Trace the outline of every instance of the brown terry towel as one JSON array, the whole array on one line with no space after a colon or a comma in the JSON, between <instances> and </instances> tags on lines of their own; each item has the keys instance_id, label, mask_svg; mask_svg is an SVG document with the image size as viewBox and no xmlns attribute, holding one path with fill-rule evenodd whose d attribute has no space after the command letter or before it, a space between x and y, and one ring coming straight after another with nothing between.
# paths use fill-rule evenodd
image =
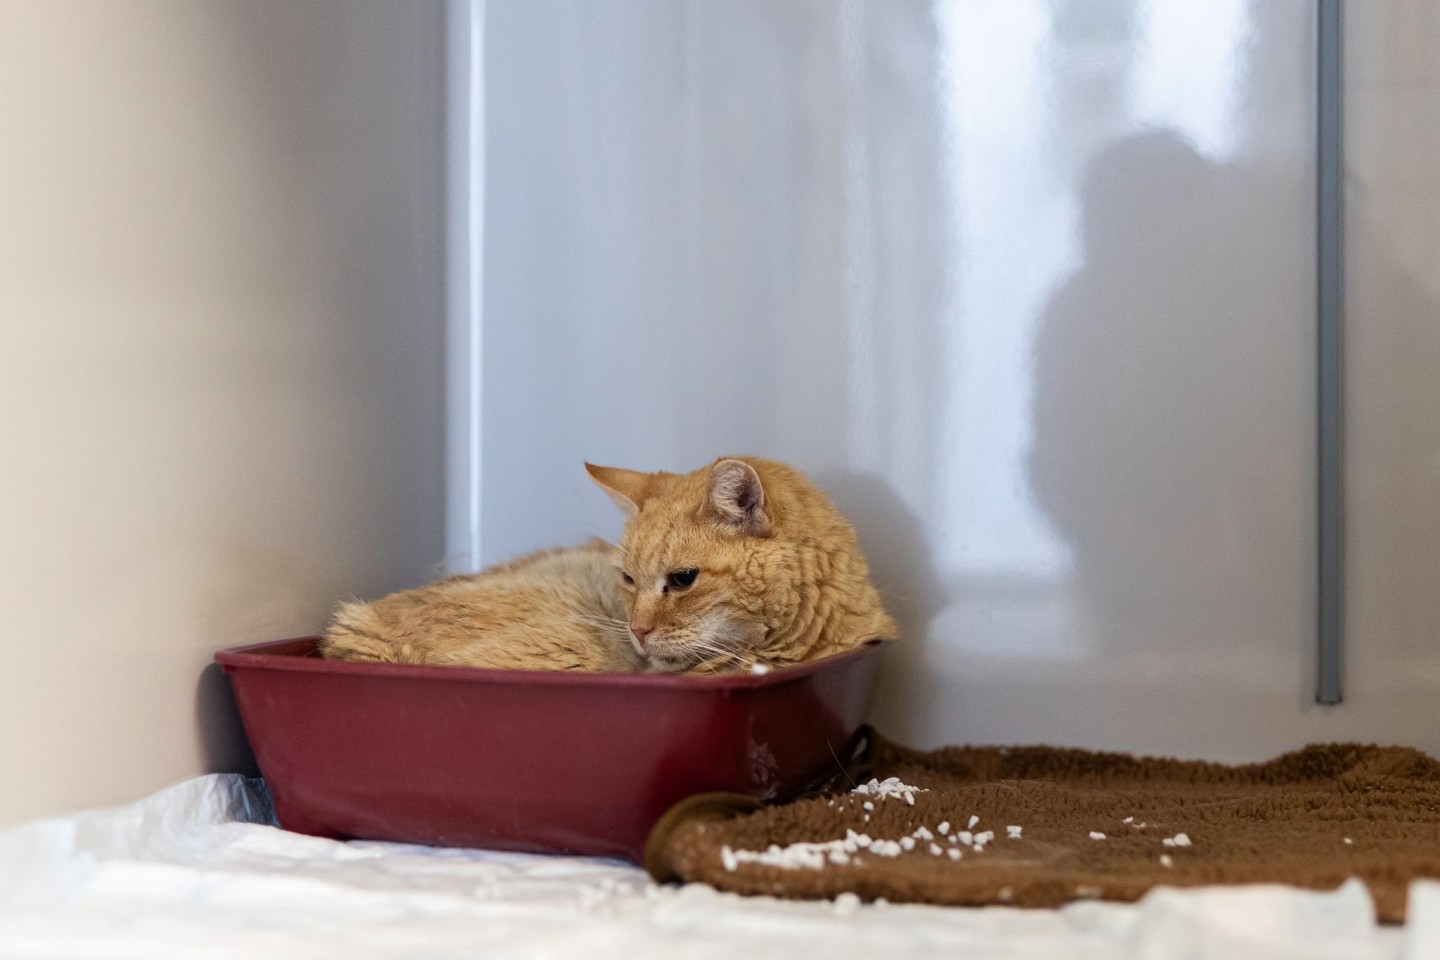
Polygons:
<instances>
[{"instance_id":1,"label":"brown terry towel","mask_svg":"<svg viewBox=\"0 0 1440 960\"><path fill-rule=\"evenodd\" d=\"M1354 875L1368 883L1382 921L1403 922L1407 884L1415 877L1440 877L1440 763L1417 750L1343 744L1312 746L1261 764L1235 766L1043 747L912 750L875 738L867 766L855 775L878 794L852 792L848 783L818 796L742 814L710 804L676 808L651 837L651 872L740 893L827 899L849 891L864 898L960 905L1003 904L1046 908L1084 897L1133 902L1155 885L1281 883L1329 891ZM829 843L827 847L791 848L796 842ZM883 784L890 777L915 790Z\"/></svg>"}]
</instances>

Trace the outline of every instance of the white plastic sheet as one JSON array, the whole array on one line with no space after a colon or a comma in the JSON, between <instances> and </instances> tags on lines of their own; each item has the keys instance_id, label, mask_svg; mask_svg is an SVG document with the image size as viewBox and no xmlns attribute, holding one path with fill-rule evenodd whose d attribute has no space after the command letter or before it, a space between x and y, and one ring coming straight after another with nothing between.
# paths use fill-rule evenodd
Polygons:
<instances>
[{"instance_id":1,"label":"white plastic sheet","mask_svg":"<svg viewBox=\"0 0 1440 960\"><path fill-rule=\"evenodd\" d=\"M1138 904L1078 903L1056 912L742 899L704 887L658 888L635 867L605 860L533 856L362 842L339 843L288 833L276 828L262 783L218 774L190 780L129 806L51 820L0 833L0 957L208 958L212 957L383 958L415 957L768 958L847 956L1034 958L1376 958L1403 960L1440 956L1440 883L1420 882L1412 890L1410 923L1403 929L1377 927L1368 893L1357 880L1323 895L1274 886L1155 891Z\"/></svg>"}]
</instances>

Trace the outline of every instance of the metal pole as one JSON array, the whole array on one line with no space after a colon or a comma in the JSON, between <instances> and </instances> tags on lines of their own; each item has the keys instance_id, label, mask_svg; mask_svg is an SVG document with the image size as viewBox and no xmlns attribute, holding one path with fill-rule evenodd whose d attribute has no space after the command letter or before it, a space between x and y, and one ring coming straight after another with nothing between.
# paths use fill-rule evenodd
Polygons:
<instances>
[{"instance_id":1,"label":"metal pole","mask_svg":"<svg viewBox=\"0 0 1440 960\"><path fill-rule=\"evenodd\" d=\"M1317 0L1317 227L1318 425L1318 703L1336 704L1342 701L1341 684L1345 581L1344 400L1344 310L1345 304L1343 226L1342 0Z\"/></svg>"}]
</instances>

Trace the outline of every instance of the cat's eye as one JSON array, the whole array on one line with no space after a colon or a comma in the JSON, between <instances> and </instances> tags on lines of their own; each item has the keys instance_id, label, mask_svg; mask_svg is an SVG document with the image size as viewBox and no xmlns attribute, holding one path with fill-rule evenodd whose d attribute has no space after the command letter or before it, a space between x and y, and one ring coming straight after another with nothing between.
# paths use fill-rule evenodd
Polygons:
<instances>
[{"instance_id":1,"label":"cat's eye","mask_svg":"<svg viewBox=\"0 0 1440 960\"><path fill-rule=\"evenodd\" d=\"M672 572L667 575L667 585L672 588L682 589L691 586L695 581L699 573L698 569L693 568L689 569Z\"/></svg>"},{"instance_id":2,"label":"cat's eye","mask_svg":"<svg viewBox=\"0 0 1440 960\"><path fill-rule=\"evenodd\" d=\"M629 574L622 571L621 574L623 580L625 584L633 586L634 584L634 580Z\"/></svg>"}]
</instances>

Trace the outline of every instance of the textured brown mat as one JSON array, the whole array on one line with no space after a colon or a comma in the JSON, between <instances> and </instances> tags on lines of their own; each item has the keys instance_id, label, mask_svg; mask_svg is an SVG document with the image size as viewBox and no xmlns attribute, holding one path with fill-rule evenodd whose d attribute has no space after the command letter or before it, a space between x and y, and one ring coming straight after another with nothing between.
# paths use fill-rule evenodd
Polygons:
<instances>
[{"instance_id":1,"label":"textured brown mat","mask_svg":"<svg viewBox=\"0 0 1440 960\"><path fill-rule=\"evenodd\" d=\"M881 798L852 793L848 786L830 794L721 819L709 812L675 818L652 837L652 853L678 877L738 893L826 899L850 890L863 898L965 905L996 904L1048 907L1081 898L1134 901L1155 885L1278 882L1328 891L1354 875L1368 883L1383 921L1403 921L1407 886L1412 877L1440 877L1440 763L1415 750L1344 744L1312 746L1259 765L1234 766L1049 748L952 748L920 753L877 739L867 777L895 777L926 792ZM848 830L897 843L907 835L915 841L913 850L851 842L854 853L812 852L824 865L783 867L750 860L773 845L843 840ZM804 859L803 853L771 851L766 858ZM987 830L995 834L978 852L974 846ZM1009 826L1022 828L1012 840Z\"/></svg>"}]
</instances>

